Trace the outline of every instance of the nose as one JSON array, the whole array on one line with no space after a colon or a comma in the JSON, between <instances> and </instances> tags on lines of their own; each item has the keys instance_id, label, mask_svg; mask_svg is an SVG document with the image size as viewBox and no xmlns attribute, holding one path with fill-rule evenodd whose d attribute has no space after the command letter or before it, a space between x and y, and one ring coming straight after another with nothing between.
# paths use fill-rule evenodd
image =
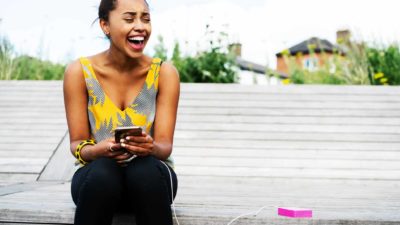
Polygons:
<instances>
[{"instance_id":1,"label":"nose","mask_svg":"<svg viewBox=\"0 0 400 225\"><path fill-rule=\"evenodd\" d=\"M139 19L137 21L136 19L134 25L133 29L136 31L142 31L144 30L144 26L143 22Z\"/></svg>"}]
</instances>

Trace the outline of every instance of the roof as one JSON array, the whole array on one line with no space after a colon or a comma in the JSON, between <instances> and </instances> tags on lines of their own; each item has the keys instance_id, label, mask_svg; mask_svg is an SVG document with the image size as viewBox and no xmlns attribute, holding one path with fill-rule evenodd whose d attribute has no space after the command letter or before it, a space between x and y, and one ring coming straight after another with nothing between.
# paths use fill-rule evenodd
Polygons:
<instances>
[{"instance_id":1,"label":"roof","mask_svg":"<svg viewBox=\"0 0 400 225\"><path fill-rule=\"evenodd\" d=\"M332 43L325 39L321 39L316 37L311 38L291 47L291 48L288 49L290 54L293 56L299 53L305 54L309 54L310 53L310 49L312 48L314 52L318 53L321 52L326 52L330 53L339 52L344 53L343 49L339 46ZM283 52L280 52L275 55L278 57L282 56Z\"/></svg>"},{"instance_id":2,"label":"roof","mask_svg":"<svg viewBox=\"0 0 400 225\"><path fill-rule=\"evenodd\" d=\"M274 75L280 77L281 79L285 79L289 76L285 74L275 70L272 70L268 69L268 67L255 63L242 59L244 58L238 57L236 59L237 66L238 65L241 70L251 71L255 73L261 74L265 74L267 73L270 75Z\"/></svg>"},{"instance_id":3,"label":"roof","mask_svg":"<svg viewBox=\"0 0 400 225\"><path fill-rule=\"evenodd\" d=\"M262 65L245 60L243 58L239 57L237 57L236 60L236 62L240 69L243 70L251 71L256 73L265 74L267 67Z\"/></svg>"}]
</instances>

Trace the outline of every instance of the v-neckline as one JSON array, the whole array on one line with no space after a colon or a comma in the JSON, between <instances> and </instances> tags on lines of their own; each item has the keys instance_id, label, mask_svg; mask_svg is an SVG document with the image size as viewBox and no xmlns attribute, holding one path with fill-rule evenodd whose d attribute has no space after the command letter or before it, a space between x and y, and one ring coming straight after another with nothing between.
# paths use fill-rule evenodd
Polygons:
<instances>
[{"instance_id":1,"label":"v-neckline","mask_svg":"<svg viewBox=\"0 0 400 225\"><path fill-rule=\"evenodd\" d=\"M152 69L152 67L154 63L154 59L153 58L149 69L147 72L146 76L139 92L127 107L126 106L123 110L114 103L114 102L105 91L103 87L97 77L91 62L87 59L89 67L90 65L90 70L93 75L93 77L98 83L100 88L104 95L110 102L118 111L123 113L134 104L140 95L142 94L143 90L146 86L147 80Z\"/></svg>"}]
</instances>

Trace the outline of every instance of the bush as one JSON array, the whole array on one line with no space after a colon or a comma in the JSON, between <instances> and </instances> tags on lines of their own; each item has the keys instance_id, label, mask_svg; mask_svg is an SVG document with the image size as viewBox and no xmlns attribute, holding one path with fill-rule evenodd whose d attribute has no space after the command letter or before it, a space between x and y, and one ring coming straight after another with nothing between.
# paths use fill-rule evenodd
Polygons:
<instances>
[{"instance_id":1,"label":"bush","mask_svg":"<svg viewBox=\"0 0 400 225\"><path fill-rule=\"evenodd\" d=\"M65 70L65 65L55 64L49 61L44 61L33 57L27 56L21 56L14 59L16 67L15 71L13 75L13 79L24 80L59 80L63 79L63 75Z\"/></svg>"},{"instance_id":2,"label":"bush","mask_svg":"<svg viewBox=\"0 0 400 225\"><path fill-rule=\"evenodd\" d=\"M13 57L14 53L12 44L8 40L8 39L0 36L0 79L3 80L62 80L65 68L65 65L60 64L56 64L49 61L44 61L40 59L24 55L23 56Z\"/></svg>"},{"instance_id":3,"label":"bush","mask_svg":"<svg viewBox=\"0 0 400 225\"><path fill-rule=\"evenodd\" d=\"M177 42L174 48L174 54L172 58L172 62L173 62L180 74L181 80L183 82L206 83L232 83L237 82L236 65L233 57L228 54L222 52L220 47L213 48L207 51L198 53L196 56L192 57L189 56L183 57L180 56L179 44Z\"/></svg>"},{"instance_id":4,"label":"bush","mask_svg":"<svg viewBox=\"0 0 400 225\"><path fill-rule=\"evenodd\" d=\"M387 84L392 85L400 85L400 46L397 44L393 44L387 47L369 47L367 50L367 54L368 60L370 67L370 74L371 82L376 85L383 85Z\"/></svg>"},{"instance_id":5,"label":"bush","mask_svg":"<svg viewBox=\"0 0 400 225\"><path fill-rule=\"evenodd\" d=\"M175 66L179 72L180 76L181 82L204 83L233 83L238 81L237 72L237 67L234 56L229 54L226 47L222 44L222 38L225 37L222 32L216 41L209 40L210 45L208 50L198 52L195 56L182 56L179 43L176 41L171 59L167 59L167 50L164 45L163 38L159 36L158 38L158 42L154 49L155 51L155 57L170 60Z\"/></svg>"}]
</instances>

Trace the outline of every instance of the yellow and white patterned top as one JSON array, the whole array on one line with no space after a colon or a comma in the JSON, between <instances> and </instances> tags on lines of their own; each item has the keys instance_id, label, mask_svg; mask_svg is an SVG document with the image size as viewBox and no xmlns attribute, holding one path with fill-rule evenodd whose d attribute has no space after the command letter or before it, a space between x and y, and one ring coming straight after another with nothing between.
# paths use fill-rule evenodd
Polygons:
<instances>
[{"instance_id":1,"label":"yellow and white patterned top","mask_svg":"<svg viewBox=\"0 0 400 225\"><path fill-rule=\"evenodd\" d=\"M158 89L158 84L160 68L162 63L161 59L157 58L153 58L151 66L147 74L146 80L140 92L131 104L123 110L116 106L107 95L102 88L97 78L90 61L83 56L80 60L83 69L88 95L88 115L90 126L91 134L95 141L99 142L103 140L114 136L114 129L120 126L139 126L147 133L153 136L153 126L156 109L156 100ZM173 162L171 157L166 162L173 168Z\"/></svg>"}]
</instances>

